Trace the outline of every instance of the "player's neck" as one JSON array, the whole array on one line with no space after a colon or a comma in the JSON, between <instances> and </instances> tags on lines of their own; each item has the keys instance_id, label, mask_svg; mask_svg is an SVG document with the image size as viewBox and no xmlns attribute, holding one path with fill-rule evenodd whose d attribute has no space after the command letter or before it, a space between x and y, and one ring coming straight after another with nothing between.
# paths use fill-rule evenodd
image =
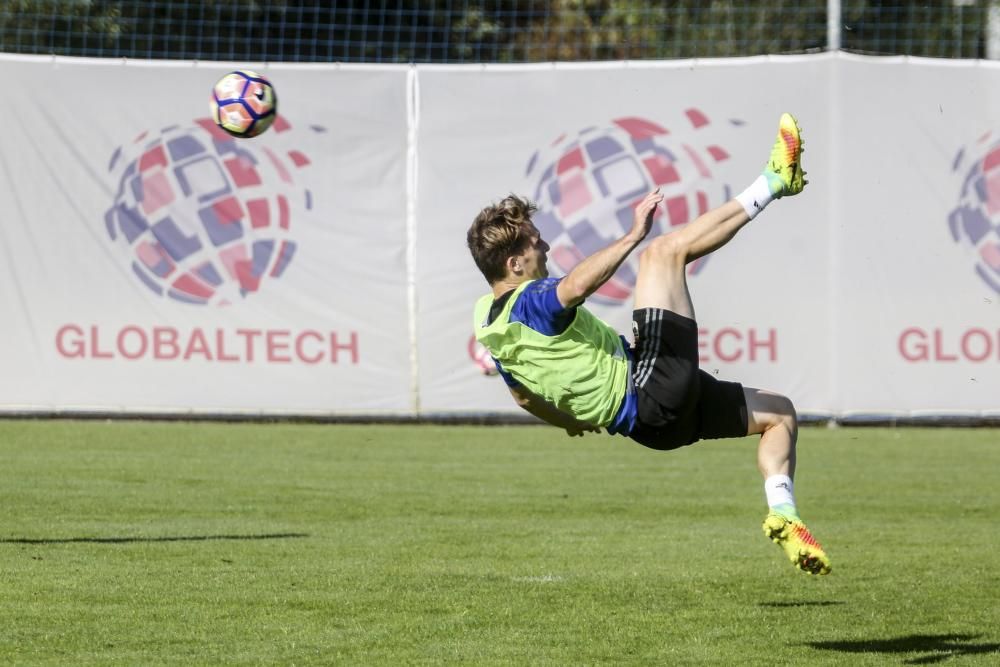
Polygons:
<instances>
[{"instance_id":1,"label":"player's neck","mask_svg":"<svg viewBox=\"0 0 1000 667\"><path fill-rule=\"evenodd\" d=\"M504 294L516 288L523 283L531 279L525 276L509 276L491 285L492 288L494 299L498 298Z\"/></svg>"}]
</instances>

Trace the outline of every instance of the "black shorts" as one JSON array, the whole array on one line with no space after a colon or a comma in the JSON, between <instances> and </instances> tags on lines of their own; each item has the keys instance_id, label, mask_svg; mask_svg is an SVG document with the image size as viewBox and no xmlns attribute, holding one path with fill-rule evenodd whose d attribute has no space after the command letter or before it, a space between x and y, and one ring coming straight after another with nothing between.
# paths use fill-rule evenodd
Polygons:
<instances>
[{"instance_id":1,"label":"black shorts","mask_svg":"<svg viewBox=\"0 0 1000 667\"><path fill-rule=\"evenodd\" d=\"M662 450L674 449L704 439L742 437L748 434L748 414L741 383L721 381L699 369L698 334L696 321L664 309L648 308L633 311L633 331L635 338L632 375L637 397L637 422L629 437L650 448Z\"/></svg>"}]
</instances>

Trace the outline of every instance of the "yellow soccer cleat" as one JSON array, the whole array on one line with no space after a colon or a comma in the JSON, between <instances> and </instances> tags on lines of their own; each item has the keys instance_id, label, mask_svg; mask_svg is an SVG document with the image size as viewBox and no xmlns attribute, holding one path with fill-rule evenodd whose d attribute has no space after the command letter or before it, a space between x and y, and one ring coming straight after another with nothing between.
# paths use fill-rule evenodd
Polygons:
<instances>
[{"instance_id":1,"label":"yellow soccer cleat","mask_svg":"<svg viewBox=\"0 0 1000 667\"><path fill-rule=\"evenodd\" d=\"M789 113L783 113L780 119L777 137L768 162L763 172L768 181L769 188L772 194L776 198L798 194L808 182L804 179L805 173L801 167L801 157L804 142L801 138L797 121Z\"/></svg>"},{"instance_id":2,"label":"yellow soccer cleat","mask_svg":"<svg viewBox=\"0 0 1000 667\"><path fill-rule=\"evenodd\" d=\"M829 574L832 568L829 558L821 546L815 539L801 520L793 520L772 512L765 519L763 526L764 534L774 542L781 546L791 562L799 569L814 575L824 575Z\"/></svg>"}]
</instances>

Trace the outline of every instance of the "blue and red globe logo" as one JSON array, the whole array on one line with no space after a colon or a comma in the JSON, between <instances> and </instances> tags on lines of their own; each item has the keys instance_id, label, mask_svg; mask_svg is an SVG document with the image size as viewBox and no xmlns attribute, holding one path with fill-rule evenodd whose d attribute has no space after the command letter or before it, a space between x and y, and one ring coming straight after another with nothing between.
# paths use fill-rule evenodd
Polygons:
<instances>
[{"instance_id":1,"label":"blue and red globe logo","mask_svg":"<svg viewBox=\"0 0 1000 667\"><path fill-rule=\"evenodd\" d=\"M953 170L962 178L959 204L949 215L948 224L954 241L967 249L972 260L975 273L996 292L1000 295L1000 138L989 132L981 136L971 150L961 149L953 162Z\"/></svg>"},{"instance_id":2,"label":"blue and red globe logo","mask_svg":"<svg viewBox=\"0 0 1000 667\"><path fill-rule=\"evenodd\" d=\"M639 117L616 118L608 126L587 128L574 135L561 135L547 149L535 152L525 171L538 211L532 216L536 226L550 246L549 257L559 271L565 274L585 257L608 245L631 228L634 208L649 191L658 186L665 199L656 212L649 239L685 224L731 197L731 187L716 180L715 166L729 159L729 153L718 141L720 129L699 109L687 109L680 124L672 130ZM637 253L632 254L613 277L591 297L608 304L621 304L631 296L637 273ZM689 274L698 273L705 258L689 265ZM744 123L731 119L727 127L739 127Z\"/></svg>"},{"instance_id":3,"label":"blue and red globe logo","mask_svg":"<svg viewBox=\"0 0 1000 667\"><path fill-rule=\"evenodd\" d=\"M185 303L228 305L259 291L265 282L282 277L298 248L291 232L294 210L311 209L311 193L295 183L293 172L311 163L302 151L271 148L281 142L261 143L237 140L221 130L207 117L186 126L171 126L156 133L144 132L130 144L115 150L108 168L117 184L114 202L104 217L109 238L124 249L132 273L155 294ZM271 131L277 135L290 129L289 123L279 116Z\"/></svg>"}]
</instances>

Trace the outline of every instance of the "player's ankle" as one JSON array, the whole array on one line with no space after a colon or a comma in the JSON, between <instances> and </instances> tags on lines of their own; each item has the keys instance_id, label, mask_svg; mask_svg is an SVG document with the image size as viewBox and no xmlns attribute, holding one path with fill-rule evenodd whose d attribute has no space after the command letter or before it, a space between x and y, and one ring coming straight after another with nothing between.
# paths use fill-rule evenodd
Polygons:
<instances>
[{"instance_id":1,"label":"player's ankle","mask_svg":"<svg viewBox=\"0 0 1000 667\"><path fill-rule=\"evenodd\" d=\"M761 176L766 179L769 189L774 199L781 198L785 193L785 185L780 175L776 173L769 168L765 168Z\"/></svg>"},{"instance_id":2,"label":"player's ankle","mask_svg":"<svg viewBox=\"0 0 1000 667\"><path fill-rule=\"evenodd\" d=\"M772 200L780 196L780 194L776 195L771 183L771 179L766 170L755 181L735 198L741 205L751 220L755 218ZM781 182L778 177L778 186L780 192Z\"/></svg>"},{"instance_id":3,"label":"player's ankle","mask_svg":"<svg viewBox=\"0 0 1000 667\"><path fill-rule=\"evenodd\" d=\"M801 521L797 510L793 488L793 482L789 475L781 474L767 476L764 484L765 492L768 505L771 512L777 514L790 521Z\"/></svg>"},{"instance_id":4,"label":"player's ankle","mask_svg":"<svg viewBox=\"0 0 1000 667\"><path fill-rule=\"evenodd\" d=\"M798 513L797 508L794 504L782 503L769 507L769 512L778 515L787 520L792 522L796 521L801 522L801 518Z\"/></svg>"}]
</instances>

